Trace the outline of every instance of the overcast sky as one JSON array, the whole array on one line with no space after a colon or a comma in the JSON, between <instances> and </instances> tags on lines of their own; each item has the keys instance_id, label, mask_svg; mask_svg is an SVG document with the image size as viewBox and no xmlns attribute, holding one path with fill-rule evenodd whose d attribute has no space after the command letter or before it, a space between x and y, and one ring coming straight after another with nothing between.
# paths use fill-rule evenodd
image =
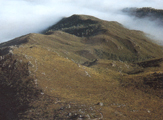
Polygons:
<instances>
[{"instance_id":1,"label":"overcast sky","mask_svg":"<svg viewBox=\"0 0 163 120\"><path fill-rule=\"evenodd\" d=\"M156 38L163 41L163 34L162 36L163 29L155 25L155 23L147 20L139 21L141 20L136 20L132 17L130 17L120 12L121 9L128 7L151 7L159 9L163 9L163 1L161 0L106 0L0 0L0 42L4 42L19 36L26 34L35 32L36 33L47 28L48 27L54 24L58 21L63 17L67 17L72 15L73 14L83 14L92 15L108 21L117 21L129 28L132 29L142 30L152 35L156 36Z\"/></svg>"}]
</instances>

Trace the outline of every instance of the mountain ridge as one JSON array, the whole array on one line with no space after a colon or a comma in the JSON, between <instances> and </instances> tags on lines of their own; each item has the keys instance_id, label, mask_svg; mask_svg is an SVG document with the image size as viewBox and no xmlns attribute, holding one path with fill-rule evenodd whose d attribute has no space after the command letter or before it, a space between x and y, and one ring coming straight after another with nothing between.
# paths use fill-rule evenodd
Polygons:
<instances>
[{"instance_id":1,"label":"mountain ridge","mask_svg":"<svg viewBox=\"0 0 163 120\"><path fill-rule=\"evenodd\" d=\"M75 15L68 18L65 18L45 31L44 34L39 34L33 33L19 37L7 42L0 44L0 79L0 87L0 105L2 106L0 110L0 119L32 119L36 120L41 119L55 119L53 120L63 119L67 120L70 119L74 120L79 119L120 119L124 120L133 119L156 119L160 120L163 118L161 105L163 104L162 99L162 73L163 69L162 52L163 54L162 47L152 42L151 39L147 38L143 32L127 29L117 22L109 22L101 20L91 16L79 15ZM80 25L77 25L78 21L80 21ZM75 22L72 25L73 18ZM99 25L103 27L94 27ZM68 23L64 27L63 24ZM94 32L90 32L92 28Z\"/></svg>"},{"instance_id":2,"label":"mountain ridge","mask_svg":"<svg viewBox=\"0 0 163 120\"><path fill-rule=\"evenodd\" d=\"M81 37L85 40L81 41L87 44L107 44L107 49L110 47L109 53L115 54L116 56L121 58L122 62L123 60L122 56L117 55L118 54L113 51L117 51L118 53L117 49L121 49L121 53L123 50L123 48L128 50L124 50L124 53L131 52L133 53L127 53L131 56L137 56L137 53L143 53L143 51L140 52L140 47L144 40L147 44L147 41L149 41L150 40L142 33L138 31L132 31L127 29L120 24L116 22L113 21L109 22L102 20L99 19L94 17L81 15L79 18L79 15L72 15L71 17L65 18L53 26L46 30L45 34L49 34L51 30L51 32L53 32L59 30L63 31L76 36ZM73 17L75 22L71 23ZM148 50L152 48L151 44L147 46L151 46ZM61 30L59 26L63 26ZM95 28L91 27L89 26L95 26ZM107 50L105 49L104 52L109 51ZM102 52L99 54L103 54ZM144 39L148 39L148 40L146 40ZM144 47L143 45L142 49ZM65 26L63 25L66 24Z\"/></svg>"}]
</instances>

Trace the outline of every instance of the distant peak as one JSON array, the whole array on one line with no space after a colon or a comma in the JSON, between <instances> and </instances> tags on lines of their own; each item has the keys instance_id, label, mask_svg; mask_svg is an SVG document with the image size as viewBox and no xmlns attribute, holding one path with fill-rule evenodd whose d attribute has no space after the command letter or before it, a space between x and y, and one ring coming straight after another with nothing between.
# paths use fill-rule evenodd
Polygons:
<instances>
[{"instance_id":1,"label":"distant peak","mask_svg":"<svg viewBox=\"0 0 163 120\"><path fill-rule=\"evenodd\" d=\"M77 14L73 15L67 18L64 18L56 24L51 27L47 30L46 30L45 34L48 34L53 32L54 31L58 31L58 30L66 32L70 34L77 35L75 36L82 37L88 37L93 35L98 34L99 30L101 32L103 31L101 25L102 27L102 20L99 19L95 17L87 15L75 15Z\"/></svg>"},{"instance_id":2,"label":"distant peak","mask_svg":"<svg viewBox=\"0 0 163 120\"><path fill-rule=\"evenodd\" d=\"M162 22L163 14L163 10L161 9L157 9L149 7L145 7L141 8L126 8L122 10L124 12L130 14L128 15L132 15L139 18L143 18L147 17L151 19L149 20L153 20L160 19Z\"/></svg>"},{"instance_id":3,"label":"distant peak","mask_svg":"<svg viewBox=\"0 0 163 120\"><path fill-rule=\"evenodd\" d=\"M94 20L101 20L93 16L89 15L75 14L67 18L78 19L85 20L89 19Z\"/></svg>"}]
</instances>

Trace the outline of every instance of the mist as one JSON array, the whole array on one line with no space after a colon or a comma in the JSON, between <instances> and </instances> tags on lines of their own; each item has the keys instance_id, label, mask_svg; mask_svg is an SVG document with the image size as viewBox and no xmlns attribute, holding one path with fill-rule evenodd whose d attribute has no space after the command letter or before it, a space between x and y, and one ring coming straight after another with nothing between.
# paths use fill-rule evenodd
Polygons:
<instances>
[{"instance_id":1,"label":"mist","mask_svg":"<svg viewBox=\"0 0 163 120\"><path fill-rule=\"evenodd\" d=\"M43 30L56 23L61 19L64 17L68 17L74 14L80 14L91 15L99 18L105 20L112 21L116 21L122 24L126 27L130 29L134 29L143 31L149 35L151 37L157 40L162 43L163 43L163 34L162 36L163 29L157 25L157 21L151 21L148 19L137 19L132 16L128 16L128 15L121 12L122 9L128 7L152 7L158 9L162 9L163 7L163 1L159 0L116 0L112 1L104 0L68 0L0 0L0 43L5 42L14 38L23 35L30 33L38 33Z\"/></svg>"}]
</instances>

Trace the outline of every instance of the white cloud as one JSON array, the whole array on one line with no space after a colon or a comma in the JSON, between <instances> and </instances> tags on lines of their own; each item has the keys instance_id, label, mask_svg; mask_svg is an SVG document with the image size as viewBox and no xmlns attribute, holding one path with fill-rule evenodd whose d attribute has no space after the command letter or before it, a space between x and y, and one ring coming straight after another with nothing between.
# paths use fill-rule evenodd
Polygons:
<instances>
[{"instance_id":1,"label":"white cloud","mask_svg":"<svg viewBox=\"0 0 163 120\"><path fill-rule=\"evenodd\" d=\"M152 7L160 9L163 8L163 1L159 0L115 0L113 1L103 0L52 0L0 0L0 42L3 42L14 38L19 36L33 32L38 32L44 29L60 20L61 18L66 16L67 17L73 14L83 14L92 15L100 18L103 19L111 21L117 21L132 29L135 29L144 30L144 31L157 36L160 40L160 35L163 39L163 35L159 34L155 34L163 30L163 29L155 26L155 24L154 24L149 21L147 22L138 20L134 20L133 18L119 12L117 11L119 10L126 7Z\"/></svg>"}]
</instances>

